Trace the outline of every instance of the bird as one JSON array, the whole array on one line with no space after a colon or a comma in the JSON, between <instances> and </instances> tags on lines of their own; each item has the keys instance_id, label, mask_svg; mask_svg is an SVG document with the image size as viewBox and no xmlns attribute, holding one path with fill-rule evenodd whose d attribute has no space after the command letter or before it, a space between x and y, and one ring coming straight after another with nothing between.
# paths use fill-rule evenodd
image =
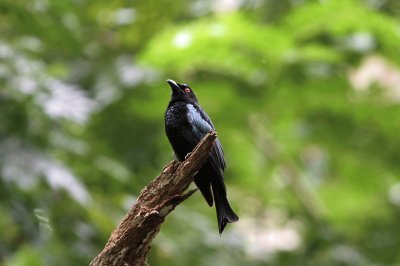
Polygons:
<instances>
[{"instance_id":1,"label":"bird","mask_svg":"<svg viewBox=\"0 0 400 266\"><path fill-rule=\"evenodd\" d=\"M215 131L215 127L207 114L201 107L195 94L189 85L176 82L168 78L167 82L170 86L172 91L170 100L165 113L165 129L167 137L174 151L176 157L179 161L183 162L204 136L210 131ZM232 209L228 201L226 189L223 178L226 166L222 146L218 138L217 138L214 143L209 157L194 177L194 182L202 194L209 206L212 207L215 203L219 233L221 235L227 223L237 222L239 218Z\"/></svg>"}]
</instances>

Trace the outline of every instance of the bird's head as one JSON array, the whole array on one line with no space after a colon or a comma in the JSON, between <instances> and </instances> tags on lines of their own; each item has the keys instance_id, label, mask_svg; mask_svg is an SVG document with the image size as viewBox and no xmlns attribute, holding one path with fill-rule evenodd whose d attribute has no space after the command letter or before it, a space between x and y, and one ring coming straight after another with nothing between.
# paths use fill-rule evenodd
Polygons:
<instances>
[{"instance_id":1,"label":"bird's head","mask_svg":"<svg viewBox=\"0 0 400 266\"><path fill-rule=\"evenodd\" d=\"M197 103L198 101L196 96L192 90L189 86L190 85L178 83L168 78L167 82L170 86L172 91L171 97L171 101L184 101L190 103Z\"/></svg>"}]
</instances>

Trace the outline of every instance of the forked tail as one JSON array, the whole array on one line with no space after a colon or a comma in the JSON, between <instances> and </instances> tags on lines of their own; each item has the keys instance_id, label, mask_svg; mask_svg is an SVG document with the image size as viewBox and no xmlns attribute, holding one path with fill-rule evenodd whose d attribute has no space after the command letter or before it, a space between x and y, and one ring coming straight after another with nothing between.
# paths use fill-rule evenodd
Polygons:
<instances>
[{"instance_id":1,"label":"forked tail","mask_svg":"<svg viewBox=\"0 0 400 266\"><path fill-rule=\"evenodd\" d=\"M231 223L235 222L239 220L239 217L235 214L230 205L227 198L225 190L219 190L213 185L212 187L216 210L218 222L219 232L221 235L227 223Z\"/></svg>"}]
</instances>

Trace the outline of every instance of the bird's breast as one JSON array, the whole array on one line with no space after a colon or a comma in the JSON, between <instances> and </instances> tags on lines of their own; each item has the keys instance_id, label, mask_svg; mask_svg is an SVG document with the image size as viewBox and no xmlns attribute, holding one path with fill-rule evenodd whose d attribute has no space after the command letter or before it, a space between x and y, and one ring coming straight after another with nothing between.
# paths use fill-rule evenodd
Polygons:
<instances>
[{"instance_id":1,"label":"bird's breast","mask_svg":"<svg viewBox=\"0 0 400 266\"><path fill-rule=\"evenodd\" d=\"M186 114L186 106L184 105L176 104L167 108L165 115L165 122L167 127L174 128L179 128L184 126L188 124L188 122Z\"/></svg>"}]
</instances>

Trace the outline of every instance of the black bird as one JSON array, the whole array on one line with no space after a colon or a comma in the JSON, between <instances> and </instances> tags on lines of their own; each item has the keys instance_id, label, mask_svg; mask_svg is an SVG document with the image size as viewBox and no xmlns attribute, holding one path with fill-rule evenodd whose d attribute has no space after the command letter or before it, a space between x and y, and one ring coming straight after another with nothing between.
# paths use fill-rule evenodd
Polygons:
<instances>
[{"instance_id":1,"label":"black bird","mask_svg":"<svg viewBox=\"0 0 400 266\"><path fill-rule=\"evenodd\" d=\"M171 99L165 113L165 128L167 136L179 161L184 161L188 153L190 153L203 137L210 131L215 129L213 124L208 116L200 106L196 96L190 87L186 84L181 84L169 79L168 82L172 90ZM219 231L220 235L222 233L226 224L238 221L238 217L231 208L227 198L225 185L223 180L223 176L225 167L224 155L220 141L216 139L210 155L207 161L201 168L194 178L195 183L210 206L215 202Z\"/></svg>"}]
</instances>

